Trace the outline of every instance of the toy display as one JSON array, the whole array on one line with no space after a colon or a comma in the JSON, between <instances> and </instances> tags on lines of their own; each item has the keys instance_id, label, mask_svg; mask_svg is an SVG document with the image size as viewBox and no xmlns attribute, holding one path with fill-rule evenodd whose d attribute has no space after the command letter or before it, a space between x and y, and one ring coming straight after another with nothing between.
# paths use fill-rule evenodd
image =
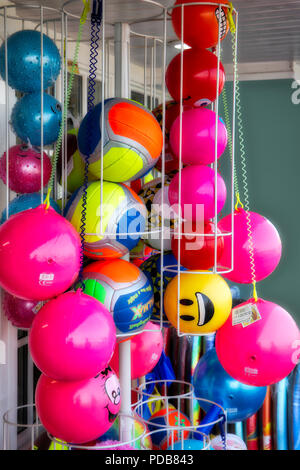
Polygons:
<instances>
[{"instance_id":1,"label":"toy display","mask_svg":"<svg viewBox=\"0 0 300 470\"><path fill-rule=\"evenodd\" d=\"M97 104L84 118L79 129L78 138L78 147L83 158L90 157L89 164L89 171L99 179L101 175L101 141L103 141L103 177L104 181L122 182L131 181L139 178L146 174L156 164L161 152L163 139L160 127L153 115L139 103L121 98L115 98L104 101L104 136L101 137L102 103Z\"/></svg>"}]
</instances>

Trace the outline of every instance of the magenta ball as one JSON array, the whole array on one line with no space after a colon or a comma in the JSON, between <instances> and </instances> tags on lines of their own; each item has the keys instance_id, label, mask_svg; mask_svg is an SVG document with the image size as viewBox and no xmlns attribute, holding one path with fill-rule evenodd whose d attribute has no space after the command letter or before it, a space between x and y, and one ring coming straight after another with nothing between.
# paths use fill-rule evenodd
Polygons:
<instances>
[{"instance_id":1,"label":"magenta ball","mask_svg":"<svg viewBox=\"0 0 300 470\"><path fill-rule=\"evenodd\" d=\"M197 220L201 219L208 220L215 216L215 173L213 169L204 165L192 165L182 169L181 176L181 209L183 217L190 220ZM178 208L179 200L179 173L177 173L170 183L168 195L170 203L176 212L179 212ZM217 214L221 211L225 203L227 193L225 183L220 174L217 174Z\"/></svg>"},{"instance_id":2,"label":"magenta ball","mask_svg":"<svg viewBox=\"0 0 300 470\"><path fill-rule=\"evenodd\" d=\"M63 293L72 285L77 278L80 266L80 259L81 245L79 235L70 223L51 208L46 209L46 205L41 205L36 208L12 215L0 228L0 286L9 293L23 299L36 300L46 300Z\"/></svg>"},{"instance_id":3,"label":"magenta ball","mask_svg":"<svg viewBox=\"0 0 300 470\"><path fill-rule=\"evenodd\" d=\"M33 360L38 368L46 375L54 379L64 381L75 381L87 379L93 377L108 365L116 345L116 328L110 312L97 299L82 293L80 289L75 292L67 292L48 302L40 311L34 320L29 334L29 346Z\"/></svg>"},{"instance_id":4,"label":"magenta ball","mask_svg":"<svg viewBox=\"0 0 300 470\"><path fill-rule=\"evenodd\" d=\"M270 275L277 267L281 259L282 247L281 241L277 230L269 220L262 216L254 212L249 212L249 217L251 229L256 281L261 281ZM228 280L239 283L246 284L251 283L253 275L251 269L250 246L247 212L243 209L239 208L234 213L234 269L230 272L224 275ZM224 237L224 248L223 253L220 259L220 265L226 269L230 269L231 265L231 235ZM231 232L231 214L218 221L218 228L223 232Z\"/></svg>"},{"instance_id":5,"label":"magenta ball","mask_svg":"<svg viewBox=\"0 0 300 470\"><path fill-rule=\"evenodd\" d=\"M39 191L41 188L41 153L34 149L23 145L17 145L9 149L9 172L8 185L11 190L17 193L31 193ZM43 156L43 186L47 185L50 179L52 167L50 158L44 151ZM5 184L7 183L6 178L6 153L4 153L0 160L0 177Z\"/></svg>"},{"instance_id":6,"label":"magenta ball","mask_svg":"<svg viewBox=\"0 0 300 470\"><path fill-rule=\"evenodd\" d=\"M291 372L299 359L299 330L295 322L289 313L277 304L260 299L255 304L258 312L249 313L250 324L247 324L246 313L242 319L238 311L241 306L245 307L255 301L251 299L233 310L225 324L216 333L216 351L221 364L230 376L239 381L248 385L259 386L266 386L278 382ZM243 319L245 323L241 323Z\"/></svg>"},{"instance_id":7,"label":"magenta ball","mask_svg":"<svg viewBox=\"0 0 300 470\"><path fill-rule=\"evenodd\" d=\"M110 367L102 371L95 377L84 381L68 382L62 382L54 380L42 374L38 382L36 390L35 399L38 415L42 424L51 435L68 443L81 444L94 440L108 431L114 422L120 409L120 388L119 381L117 377Z\"/></svg>"},{"instance_id":8,"label":"magenta ball","mask_svg":"<svg viewBox=\"0 0 300 470\"><path fill-rule=\"evenodd\" d=\"M216 121L216 113L208 109L199 107L183 112L182 117L182 162L185 164L190 164L194 165L199 164L210 164L215 161L215 143ZM180 147L180 115L173 123L170 134L170 143L175 156L179 159ZM218 117L217 158L221 156L225 149L227 144L227 130L222 120Z\"/></svg>"},{"instance_id":9,"label":"magenta ball","mask_svg":"<svg viewBox=\"0 0 300 470\"><path fill-rule=\"evenodd\" d=\"M157 364L161 356L163 349L163 337L159 325L149 322L145 325L145 330L149 330L133 336L131 338L131 378L136 379L144 376L150 372ZM119 369L119 345L117 345L110 363L111 367L118 373Z\"/></svg>"},{"instance_id":10,"label":"magenta ball","mask_svg":"<svg viewBox=\"0 0 300 470\"><path fill-rule=\"evenodd\" d=\"M8 320L16 327L22 329L29 329L37 313L42 307L43 303L38 301L20 299L8 293L3 291L2 296L2 305L3 311Z\"/></svg>"}]
</instances>

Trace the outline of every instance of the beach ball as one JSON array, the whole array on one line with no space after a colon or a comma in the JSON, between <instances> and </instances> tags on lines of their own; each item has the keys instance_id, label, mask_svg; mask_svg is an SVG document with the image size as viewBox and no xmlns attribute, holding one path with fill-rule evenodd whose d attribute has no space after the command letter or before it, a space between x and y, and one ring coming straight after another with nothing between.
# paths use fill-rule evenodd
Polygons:
<instances>
[{"instance_id":1,"label":"beach ball","mask_svg":"<svg viewBox=\"0 0 300 470\"><path fill-rule=\"evenodd\" d=\"M282 248L280 237L276 228L268 219L254 212L246 212L244 209L240 208L234 211L234 268L231 272L224 274L224 277L234 282L246 284L251 283L253 279L250 252L251 243L249 239L249 223L251 228L255 274L256 281L261 281L270 275L277 267L281 258ZM231 265L231 237L228 236L224 238L224 248L222 256L220 259L220 265L226 269L230 269ZM218 227L223 233L231 231L231 215L225 217L219 221Z\"/></svg>"},{"instance_id":2,"label":"beach ball","mask_svg":"<svg viewBox=\"0 0 300 470\"><path fill-rule=\"evenodd\" d=\"M78 148L84 160L89 155L89 171L99 179L101 176L101 141L103 145L103 177L104 181L121 182L131 181L141 177L155 165L161 153L163 140L162 133L159 125L150 111L140 104L131 100L119 98L115 98L104 101L104 137L101 136L102 120L102 103L97 104L84 118L79 129L78 138Z\"/></svg>"},{"instance_id":3,"label":"beach ball","mask_svg":"<svg viewBox=\"0 0 300 470\"><path fill-rule=\"evenodd\" d=\"M8 84L13 88L23 93L33 92L41 90L41 70L43 61L43 88L44 90L52 86L55 82L60 72L61 64L61 59L59 51L53 40L49 37L43 34L43 57L41 54L41 32L34 30L22 30L11 35L7 40ZM6 81L5 50L5 41L0 48L0 73L3 80Z\"/></svg>"},{"instance_id":4,"label":"beach ball","mask_svg":"<svg viewBox=\"0 0 300 470\"><path fill-rule=\"evenodd\" d=\"M167 286L164 298L164 307L167 318L174 327L177 328L178 318L178 301L179 303L179 326L182 333L190 333L197 334L212 333L220 328L225 322L230 315L232 304L232 298L230 290L227 284L219 274L206 273L208 274L198 274L192 271L181 272L180 281L180 286L178 290L178 275L171 280Z\"/></svg>"},{"instance_id":5,"label":"beach ball","mask_svg":"<svg viewBox=\"0 0 300 470\"><path fill-rule=\"evenodd\" d=\"M54 380L42 374L38 382L35 395L35 399L38 415L41 422L46 429L51 435L68 443L79 444L85 443L96 439L107 431L113 424L120 409L120 385L117 377L110 367L108 367L101 371L93 378L81 381L64 382Z\"/></svg>"},{"instance_id":6,"label":"beach ball","mask_svg":"<svg viewBox=\"0 0 300 470\"><path fill-rule=\"evenodd\" d=\"M128 333L143 328L150 318L154 303L152 286L146 276L138 267L127 261L119 259L114 260L93 262L84 268L83 273L84 292L100 301L110 312L114 320L118 333Z\"/></svg>"},{"instance_id":7,"label":"beach ball","mask_svg":"<svg viewBox=\"0 0 300 470\"><path fill-rule=\"evenodd\" d=\"M173 253L176 259L178 259L178 254L179 246L180 244L180 261L181 265L190 270L207 270L213 267L215 263L215 224L211 222L200 222L198 228L196 222L187 221L182 224L181 235L177 232L174 233L171 244ZM217 243L216 264L218 264L224 248L224 236L217 236ZM217 227L217 234L221 235L220 231ZM202 235L197 235L198 232Z\"/></svg>"},{"instance_id":8,"label":"beach ball","mask_svg":"<svg viewBox=\"0 0 300 470\"><path fill-rule=\"evenodd\" d=\"M163 305L161 303L161 282L163 282L162 288L164 293L167 286L171 279L175 277L177 273L177 260L171 252L165 252L162 254L158 253L158 254L153 255L140 266L140 268L144 273L147 277L151 283L153 287L154 297L154 301L153 312L151 318L152 321L156 322L160 322L161 312L161 304L163 309L163 314L162 318L164 326L169 326L169 322L167 317L166 317ZM164 270L163 281L162 280L162 267L166 268L172 266L171 270ZM181 267L181 271L186 269Z\"/></svg>"},{"instance_id":9,"label":"beach ball","mask_svg":"<svg viewBox=\"0 0 300 470\"><path fill-rule=\"evenodd\" d=\"M149 321L145 326L144 331L131 337L131 376L132 380L145 376L154 369L160 359L163 349L163 337L159 326ZM119 374L119 345L117 345L114 351L114 353L110 362L111 367Z\"/></svg>"},{"instance_id":10,"label":"beach ball","mask_svg":"<svg viewBox=\"0 0 300 470\"><path fill-rule=\"evenodd\" d=\"M67 292L48 302L39 312L32 325L29 337L29 346L33 360L38 368L46 375L56 380L67 381L74 381L83 380L94 376L108 365L112 356L116 343L116 331L114 323L110 314L104 306L97 300L83 293L80 289L75 292Z\"/></svg>"},{"instance_id":11,"label":"beach ball","mask_svg":"<svg viewBox=\"0 0 300 470\"><path fill-rule=\"evenodd\" d=\"M186 105L197 106L211 103L217 99L217 75L218 61L217 56L208 50L195 48L197 49L188 49L183 52L183 81L182 98ZM181 96L180 92L181 62L181 53L178 53L169 64L166 73L166 85L170 94L175 101L180 102ZM225 72L222 63L220 62L218 89L219 95L222 91L225 83Z\"/></svg>"},{"instance_id":12,"label":"beach ball","mask_svg":"<svg viewBox=\"0 0 300 470\"><path fill-rule=\"evenodd\" d=\"M11 294L24 299L35 300L45 300L57 296L69 288L77 278L80 266L80 254L81 248L80 237L69 222L55 212L50 206L48 210L45 205L41 205L36 208L21 212L10 217L0 228L0 286Z\"/></svg>"},{"instance_id":13,"label":"beach ball","mask_svg":"<svg viewBox=\"0 0 300 470\"><path fill-rule=\"evenodd\" d=\"M172 212L168 195L168 191L171 180L170 176L165 176L164 185L161 178L157 178L144 185L140 191L139 196L143 201L148 212L147 225L147 232L152 232L142 235L143 240L153 248L159 250L161 249L161 239L164 238L164 250L171 250L171 237L176 223L174 219L174 212Z\"/></svg>"},{"instance_id":14,"label":"beach ball","mask_svg":"<svg viewBox=\"0 0 300 470\"><path fill-rule=\"evenodd\" d=\"M20 195L16 197L9 203L8 210L9 217L13 215L26 210L35 208L41 204L41 192L33 193L28 194ZM62 212L58 204L50 197L50 206L59 214ZM7 218L7 212L5 208L1 215L0 224L5 222ZM43 198L44 200L46 197L46 193Z\"/></svg>"},{"instance_id":15,"label":"beach ball","mask_svg":"<svg viewBox=\"0 0 300 470\"><path fill-rule=\"evenodd\" d=\"M296 364L297 347L299 343L300 335L297 325L289 313L280 306L272 302L260 299L256 302L252 299L233 309L231 314L226 322L216 335L216 351L221 364L228 373L237 380L249 385L264 386L278 382L287 376L294 368Z\"/></svg>"},{"instance_id":16,"label":"beach ball","mask_svg":"<svg viewBox=\"0 0 300 470\"><path fill-rule=\"evenodd\" d=\"M184 219L196 221L204 220L207 221L215 217L215 192L217 192L217 214L223 209L226 199L227 193L225 183L221 175L217 172L217 191L215 187L215 171L211 168L204 165L193 165L182 168L181 175L181 204L179 207L179 174L175 175L170 184L168 194L169 200L172 207L176 212L181 212ZM223 232L221 226L218 228Z\"/></svg>"},{"instance_id":17,"label":"beach ball","mask_svg":"<svg viewBox=\"0 0 300 470\"><path fill-rule=\"evenodd\" d=\"M17 145L10 148L8 153L9 171L8 185L11 190L17 193L33 193L39 191L41 187L41 174L42 170L41 153L36 149L30 148L26 145ZM47 185L51 175L52 165L49 157L44 151L43 156L43 187ZM6 151L0 159L0 177L5 184L7 183L6 178L7 163L6 158Z\"/></svg>"},{"instance_id":18,"label":"beach ball","mask_svg":"<svg viewBox=\"0 0 300 470\"><path fill-rule=\"evenodd\" d=\"M227 131L224 123L218 116L216 125L216 113L203 107L186 110L182 115L182 160L183 164L202 164L207 165L215 162L215 156L216 126L218 131L217 140L217 159L222 155L227 145ZM170 145L175 155L179 160L180 148L180 115L174 122L171 128L170 137Z\"/></svg>"},{"instance_id":19,"label":"beach ball","mask_svg":"<svg viewBox=\"0 0 300 470\"><path fill-rule=\"evenodd\" d=\"M2 308L4 313L7 318L12 324L14 326L21 329L29 329L31 326L34 318L43 305L43 302L37 301L28 300L20 299L4 291L2 293Z\"/></svg>"},{"instance_id":20,"label":"beach ball","mask_svg":"<svg viewBox=\"0 0 300 470\"><path fill-rule=\"evenodd\" d=\"M230 433L226 433L226 450L230 451L239 450L248 450L246 445L244 441L238 436L234 434ZM219 434L211 440L211 447L213 450L217 450L221 451L224 450L224 446L222 438Z\"/></svg>"},{"instance_id":21,"label":"beach ball","mask_svg":"<svg viewBox=\"0 0 300 470\"><path fill-rule=\"evenodd\" d=\"M183 32L182 29L182 11L181 6L172 9L172 24L175 32L179 39L181 39L183 34L184 43L192 47L202 48L205 49L216 46L218 44L219 32L220 30L220 40L222 41L227 35L229 28L229 24L227 18L228 9L223 6L219 10L219 0L214 0L210 3L217 5L207 5L203 2L196 0L176 0L175 5L198 3L194 7L193 5L184 7L183 18ZM221 4L229 4L228 0L226 0Z\"/></svg>"},{"instance_id":22,"label":"beach ball","mask_svg":"<svg viewBox=\"0 0 300 470\"><path fill-rule=\"evenodd\" d=\"M198 363L195 370L193 378L193 383L195 391L195 396L199 398L209 400L219 404L226 410L228 422L233 422L244 421L258 411L261 407L264 401L267 389L266 387L256 387L247 385L237 381L226 372L222 366L217 356L215 348L212 348L204 354ZM201 400L201 407L207 412L210 408L212 404Z\"/></svg>"},{"instance_id":23,"label":"beach ball","mask_svg":"<svg viewBox=\"0 0 300 470\"><path fill-rule=\"evenodd\" d=\"M19 139L20 139L25 143L29 143L34 146L41 146L41 96L39 92L27 94L17 101L13 108L11 116L11 121L13 130ZM62 108L60 103L53 97L45 93L44 92L43 99L43 143L45 146L53 144L57 140L62 120Z\"/></svg>"},{"instance_id":24,"label":"beach ball","mask_svg":"<svg viewBox=\"0 0 300 470\"><path fill-rule=\"evenodd\" d=\"M173 443L188 438L190 430L184 430L185 427L191 426L189 419L181 412L173 408L169 407L167 408L163 408L152 415L147 422L149 430L152 434L151 435L154 450L165 450ZM175 427L179 429L168 429L168 427Z\"/></svg>"},{"instance_id":25,"label":"beach ball","mask_svg":"<svg viewBox=\"0 0 300 470\"><path fill-rule=\"evenodd\" d=\"M85 240L84 247L85 255L94 259L100 259L118 258L127 254L130 250L136 246L141 237L140 233L145 231L147 212L146 208L141 198L125 184L121 184L104 181L101 189L101 181L89 183L87 190L87 196L85 230ZM81 232L82 218L82 207L84 187L80 187L71 197L65 209L65 216L79 233ZM102 212L101 209L101 194L102 196Z\"/></svg>"}]
</instances>

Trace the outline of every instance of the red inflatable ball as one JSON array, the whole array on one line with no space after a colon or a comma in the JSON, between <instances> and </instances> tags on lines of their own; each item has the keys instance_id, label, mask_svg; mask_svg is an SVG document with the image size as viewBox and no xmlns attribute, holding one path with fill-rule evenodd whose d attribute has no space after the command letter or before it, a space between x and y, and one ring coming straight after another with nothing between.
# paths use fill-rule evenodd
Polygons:
<instances>
[{"instance_id":1,"label":"red inflatable ball","mask_svg":"<svg viewBox=\"0 0 300 470\"><path fill-rule=\"evenodd\" d=\"M202 48L206 49L218 45L219 29L219 18L221 18L220 31L220 39L223 40L227 35L229 28L227 17L228 8L221 7L221 13L219 10L219 0L211 0L209 3L214 3L217 5L199 5L199 0L176 0L175 5L198 3L194 6L192 5L184 7L183 20L183 29L184 43L190 46ZM181 40L182 36L181 26L182 24L182 9L180 6L172 9L172 22L175 33ZM229 4L228 0L220 2L223 4Z\"/></svg>"},{"instance_id":2,"label":"red inflatable ball","mask_svg":"<svg viewBox=\"0 0 300 470\"><path fill-rule=\"evenodd\" d=\"M190 49L183 52L183 90L182 97L185 104L197 106L210 103L216 100L217 94L217 76L218 60L216 55L209 51L204 49ZM180 101L181 56L180 53L173 58L168 67L166 73L166 84L169 92L175 101ZM219 94L222 92L225 82L225 72L222 64L220 61L219 80L218 88Z\"/></svg>"},{"instance_id":3,"label":"red inflatable ball","mask_svg":"<svg viewBox=\"0 0 300 470\"><path fill-rule=\"evenodd\" d=\"M184 267L190 270L207 270L213 267L215 263L215 238L214 234L215 230L215 225L211 222L201 223L201 228L197 229L197 222L189 222L182 224L180 247L180 264ZM222 255L224 247L224 236L217 236L217 263ZM172 250L176 259L178 259L178 252L179 238L175 235L172 239ZM185 234L184 232L195 234L191 236ZM197 232L201 232L204 235L196 235ZM221 234L221 231L217 229L217 233Z\"/></svg>"},{"instance_id":4,"label":"red inflatable ball","mask_svg":"<svg viewBox=\"0 0 300 470\"><path fill-rule=\"evenodd\" d=\"M17 193L31 193L39 191L41 188L41 174L42 170L41 157L41 153L36 150L25 145L17 145L9 149L9 161L8 184L11 190ZM52 167L51 160L45 152L43 154L43 186L46 186L50 179ZM4 153L0 160L0 176L5 185L7 182L7 168L6 153Z\"/></svg>"},{"instance_id":5,"label":"red inflatable ball","mask_svg":"<svg viewBox=\"0 0 300 470\"><path fill-rule=\"evenodd\" d=\"M37 313L43 305L43 303L39 301L33 300L28 300L20 299L4 291L3 290L2 299L2 305L3 311L8 320L16 327L22 329L29 329Z\"/></svg>"},{"instance_id":6,"label":"red inflatable ball","mask_svg":"<svg viewBox=\"0 0 300 470\"><path fill-rule=\"evenodd\" d=\"M149 330L131 337L131 378L136 379L144 376L150 372L155 367L159 360L163 350L163 337L159 325L149 322L145 325L145 330ZM119 368L119 345L117 345L114 352L110 365L118 374Z\"/></svg>"}]
</instances>

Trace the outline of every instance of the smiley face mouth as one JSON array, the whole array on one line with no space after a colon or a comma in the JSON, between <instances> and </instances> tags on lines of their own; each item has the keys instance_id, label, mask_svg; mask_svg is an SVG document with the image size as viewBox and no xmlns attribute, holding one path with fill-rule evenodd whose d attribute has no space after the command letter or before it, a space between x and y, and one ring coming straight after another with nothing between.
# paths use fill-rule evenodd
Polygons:
<instances>
[{"instance_id":1,"label":"smiley face mouth","mask_svg":"<svg viewBox=\"0 0 300 470\"><path fill-rule=\"evenodd\" d=\"M109 410L108 406L108 404L106 407L108 412L108 416L109 422L113 423L115 420L117 416L118 415L113 413Z\"/></svg>"}]
</instances>

